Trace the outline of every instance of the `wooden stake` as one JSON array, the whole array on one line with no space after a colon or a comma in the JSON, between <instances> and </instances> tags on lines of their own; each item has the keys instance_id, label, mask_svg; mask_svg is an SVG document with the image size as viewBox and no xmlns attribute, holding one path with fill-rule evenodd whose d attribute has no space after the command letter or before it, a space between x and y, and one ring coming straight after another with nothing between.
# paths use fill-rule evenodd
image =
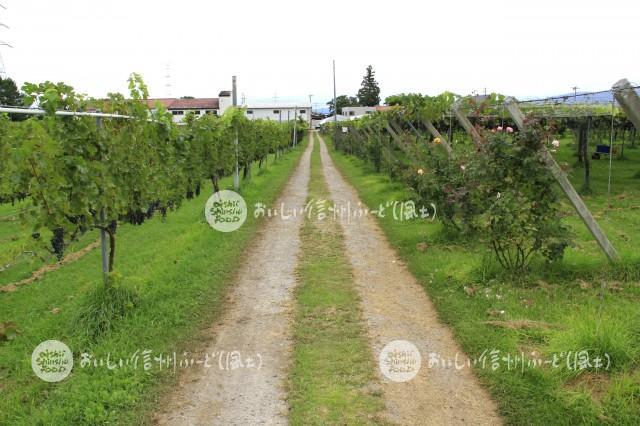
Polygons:
<instances>
[{"instance_id":1,"label":"wooden stake","mask_svg":"<svg viewBox=\"0 0 640 426\"><path fill-rule=\"evenodd\" d=\"M636 129L640 129L640 98L627 79L622 79L613 85L614 96L627 116L634 125Z\"/></svg>"},{"instance_id":2,"label":"wooden stake","mask_svg":"<svg viewBox=\"0 0 640 426\"><path fill-rule=\"evenodd\" d=\"M478 147L484 140L464 113L460 109L460 104L458 100L453 106L453 111L457 119L465 130L465 131L471 135L473 143Z\"/></svg>"},{"instance_id":3,"label":"wooden stake","mask_svg":"<svg viewBox=\"0 0 640 426\"><path fill-rule=\"evenodd\" d=\"M543 159L547 167L555 178L582 220L596 240L611 263L619 261L619 256L616 250L611 243L594 218L586 205L555 160L544 145L540 150ZM508 98L505 104L507 110L520 130L526 129L524 117L514 98Z\"/></svg>"},{"instance_id":4,"label":"wooden stake","mask_svg":"<svg viewBox=\"0 0 640 426\"><path fill-rule=\"evenodd\" d=\"M430 121L426 119L422 119L421 121L423 125L424 125L434 138L438 138L440 140L441 144L447 151L450 157L453 153L453 150L448 140L440 134L440 133Z\"/></svg>"}]
</instances>

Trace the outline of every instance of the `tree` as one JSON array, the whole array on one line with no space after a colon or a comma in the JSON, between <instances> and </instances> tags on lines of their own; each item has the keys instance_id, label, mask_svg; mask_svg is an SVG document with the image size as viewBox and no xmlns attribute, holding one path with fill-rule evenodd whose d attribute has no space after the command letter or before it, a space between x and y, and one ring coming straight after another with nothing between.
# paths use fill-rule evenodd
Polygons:
<instances>
[{"instance_id":1,"label":"tree","mask_svg":"<svg viewBox=\"0 0 640 426\"><path fill-rule=\"evenodd\" d=\"M375 73L371 65L369 65L366 70L366 74L363 78L360 89L357 94L359 104L363 106L375 106L379 105L380 101L380 89L378 84L375 78Z\"/></svg>"},{"instance_id":2,"label":"tree","mask_svg":"<svg viewBox=\"0 0 640 426\"><path fill-rule=\"evenodd\" d=\"M13 80L9 78L3 80L0 76L0 104L8 106L23 106L22 96Z\"/></svg>"},{"instance_id":3,"label":"tree","mask_svg":"<svg viewBox=\"0 0 640 426\"><path fill-rule=\"evenodd\" d=\"M357 98L355 97L344 95L339 95L336 99L338 114L342 114L342 108L352 106L356 106L360 105ZM326 103L330 108L330 114L333 115L335 110L333 99Z\"/></svg>"}]
</instances>

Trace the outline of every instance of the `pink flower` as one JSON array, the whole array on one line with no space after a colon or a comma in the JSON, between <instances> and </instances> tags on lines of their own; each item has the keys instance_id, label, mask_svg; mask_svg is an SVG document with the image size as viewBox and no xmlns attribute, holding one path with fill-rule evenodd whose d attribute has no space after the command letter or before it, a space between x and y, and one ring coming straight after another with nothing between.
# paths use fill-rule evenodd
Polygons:
<instances>
[{"instance_id":1,"label":"pink flower","mask_svg":"<svg viewBox=\"0 0 640 426\"><path fill-rule=\"evenodd\" d=\"M553 140L551 144L552 144L553 147L557 149L558 148L560 147L560 141L558 140Z\"/></svg>"},{"instance_id":2,"label":"pink flower","mask_svg":"<svg viewBox=\"0 0 640 426\"><path fill-rule=\"evenodd\" d=\"M507 127L506 130L507 133L513 133L514 131L515 130L511 127Z\"/></svg>"},{"instance_id":3,"label":"pink flower","mask_svg":"<svg viewBox=\"0 0 640 426\"><path fill-rule=\"evenodd\" d=\"M498 126L497 129L498 132L503 131L503 127L502 126Z\"/></svg>"}]
</instances>

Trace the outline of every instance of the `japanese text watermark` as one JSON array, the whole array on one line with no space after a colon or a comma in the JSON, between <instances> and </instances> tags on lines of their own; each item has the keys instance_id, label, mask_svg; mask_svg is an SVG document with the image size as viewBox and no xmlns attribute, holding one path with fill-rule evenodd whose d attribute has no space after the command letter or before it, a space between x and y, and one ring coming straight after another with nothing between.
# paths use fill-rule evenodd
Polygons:
<instances>
[{"instance_id":1,"label":"japanese text watermark","mask_svg":"<svg viewBox=\"0 0 640 426\"><path fill-rule=\"evenodd\" d=\"M417 206L414 201L389 201L382 203L375 209L370 209L359 202L355 205L350 202L343 204L336 204L326 199L312 199L303 206L292 208L282 203L278 206L269 207L263 203L255 203L253 213L255 218L279 218L283 220L287 220L298 217L315 218L320 221L327 219L342 220L350 221L371 216L379 218L391 217L397 221L408 221L420 219L434 221L437 214L436 204Z\"/></svg>"}]
</instances>

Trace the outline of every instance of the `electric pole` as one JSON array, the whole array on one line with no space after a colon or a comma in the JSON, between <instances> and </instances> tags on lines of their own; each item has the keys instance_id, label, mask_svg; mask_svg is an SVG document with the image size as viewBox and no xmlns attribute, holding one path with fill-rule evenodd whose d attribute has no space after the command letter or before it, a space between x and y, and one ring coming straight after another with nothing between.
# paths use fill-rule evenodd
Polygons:
<instances>
[{"instance_id":1,"label":"electric pole","mask_svg":"<svg viewBox=\"0 0 640 426\"><path fill-rule=\"evenodd\" d=\"M334 103L334 147L337 142L337 122L338 124L337 117L337 100L336 81L336 77L335 58L333 61L333 81Z\"/></svg>"},{"instance_id":2,"label":"electric pole","mask_svg":"<svg viewBox=\"0 0 640 426\"><path fill-rule=\"evenodd\" d=\"M574 103L577 103L577 89L580 87L575 86L571 88L574 90Z\"/></svg>"},{"instance_id":3,"label":"electric pole","mask_svg":"<svg viewBox=\"0 0 640 426\"><path fill-rule=\"evenodd\" d=\"M295 147L297 144L297 106L294 106L294 131L293 146Z\"/></svg>"},{"instance_id":4,"label":"electric pole","mask_svg":"<svg viewBox=\"0 0 640 426\"><path fill-rule=\"evenodd\" d=\"M7 78L7 75L3 59L1 53L0 54L0 78ZM10 48L14 48L10 44L4 41L0 40L0 46L5 46ZM9 29L9 27L5 24L1 22L0 21L0 26ZM7 9L4 5L0 3L0 8L4 9L5 10Z\"/></svg>"},{"instance_id":5,"label":"electric pole","mask_svg":"<svg viewBox=\"0 0 640 426\"><path fill-rule=\"evenodd\" d=\"M236 126L235 133L235 140L234 140L236 155L236 163L234 177L233 179L234 183L234 190L238 191L240 186L239 177L239 141L238 130ZM232 76L232 106L235 108L237 105L237 81L236 76Z\"/></svg>"},{"instance_id":6,"label":"electric pole","mask_svg":"<svg viewBox=\"0 0 640 426\"><path fill-rule=\"evenodd\" d=\"M313 106L312 99L313 95L311 94L309 94L309 128L311 131L312 127L312 120Z\"/></svg>"},{"instance_id":7,"label":"electric pole","mask_svg":"<svg viewBox=\"0 0 640 426\"><path fill-rule=\"evenodd\" d=\"M167 63L165 67L165 80L166 96L169 98L173 97L172 92L172 83L171 68L170 63Z\"/></svg>"}]
</instances>

